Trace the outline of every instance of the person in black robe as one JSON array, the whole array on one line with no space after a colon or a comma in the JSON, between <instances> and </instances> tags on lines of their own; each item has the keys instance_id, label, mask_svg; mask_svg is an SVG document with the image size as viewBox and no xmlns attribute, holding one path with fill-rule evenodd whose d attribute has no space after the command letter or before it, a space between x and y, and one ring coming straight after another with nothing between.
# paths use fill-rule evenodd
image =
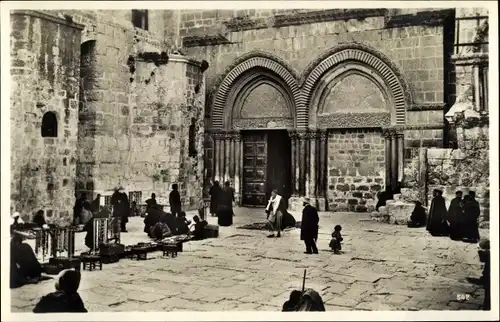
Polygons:
<instances>
[{"instance_id":1,"label":"person in black robe","mask_svg":"<svg viewBox=\"0 0 500 322\"><path fill-rule=\"evenodd\" d=\"M450 226L450 238L453 240L462 240L462 233L464 218L463 208L462 191L457 191L455 195L457 195L451 201L448 210L448 215L447 219Z\"/></svg>"},{"instance_id":2,"label":"person in black robe","mask_svg":"<svg viewBox=\"0 0 500 322\"><path fill-rule=\"evenodd\" d=\"M468 195L464 199L463 204L464 218L463 237L463 241L471 243L475 243L479 242L480 237L479 232L479 224L478 220L480 215L480 206L475 197L475 191L470 191Z\"/></svg>"},{"instance_id":3,"label":"person in black robe","mask_svg":"<svg viewBox=\"0 0 500 322\"><path fill-rule=\"evenodd\" d=\"M189 227L189 226L191 223L191 221L187 220L185 212L182 211L178 213L176 220L176 229L175 234L178 235L188 234L190 230Z\"/></svg>"},{"instance_id":4,"label":"person in black robe","mask_svg":"<svg viewBox=\"0 0 500 322\"><path fill-rule=\"evenodd\" d=\"M433 200L432 200L426 227L427 231L429 231L432 236L449 236L449 228L446 220L447 216L447 211L446 207L445 200L442 196L442 191L437 189L433 190Z\"/></svg>"},{"instance_id":5,"label":"person in black robe","mask_svg":"<svg viewBox=\"0 0 500 322\"><path fill-rule=\"evenodd\" d=\"M33 310L33 313L86 313L88 312L78 292L81 279L81 273L74 269L66 269L59 273L55 287L56 291L42 297Z\"/></svg>"},{"instance_id":6,"label":"person in black robe","mask_svg":"<svg viewBox=\"0 0 500 322\"><path fill-rule=\"evenodd\" d=\"M282 308L282 312L291 312L296 311L298 305L299 305L302 295L301 291L296 290L294 290L290 293L289 300L284 303Z\"/></svg>"},{"instance_id":7,"label":"person in black robe","mask_svg":"<svg viewBox=\"0 0 500 322\"><path fill-rule=\"evenodd\" d=\"M233 223L233 214L234 216L233 207L233 203L235 200L234 193L234 189L230 186L230 182L228 181L224 183L224 187L219 193L217 204L217 210L216 214L218 218L218 226L231 226Z\"/></svg>"},{"instance_id":8,"label":"person in black robe","mask_svg":"<svg viewBox=\"0 0 500 322\"><path fill-rule=\"evenodd\" d=\"M379 211L379 208L386 205L387 200L391 200L393 197L392 189L389 185L386 189L378 194L378 200L376 206L376 211Z\"/></svg>"},{"instance_id":9,"label":"person in black robe","mask_svg":"<svg viewBox=\"0 0 500 322\"><path fill-rule=\"evenodd\" d=\"M219 181L214 181L214 183L209 192L210 196L210 214L213 216L215 216L217 211L217 204L221 190L220 184Z\"/></svg>"},{"instance_id":10,"label":"person in black robe","mask_svg":"<svg viewBox=\"0 0 500 322\"><path fill-rule=\"evenodd\" d=\"M21 233L14 230L10 245L11 249L10 278L10 288L17 288L27 284L39 283L43 269L30 245L23 242L25 237Z\"/></svg>"},{"instance_id":11,"label":"person in black robe","mask_svg":"<svg viewBox=\"0 0 500 322\"><path fill-rule=\"evenodd\" d=\"M302 216L300 238L304 241L306 248L305 254L318 254L318 251L315 240L316 241L318 237L319 221L319 216L316 208L312 206L309 202L309 198L306 198L303 204L304 208L302 212Z\"/></svg>"},{"instance_id":12,"label":"person in black robe","mask_svg":"<svg viewBox=\"0 0 500 322\"><path fill-rule=\"evenodd\" d=\"M178 190L178 184L173 184L172 186L172 190L169 195L169 202L171 210L172 215L178 215L182 210L181 198L180 194Z\"/></svg>"},{"instance_id":13,"label":"person in black robe","mask_svg":"<svg viewBox=\"0 0 500 322\"><path fill-rule=\"evenodd\" d=\"M150 207L153 207L157 205L156 197L155 193L152 193L151 196L151 198L146 200L147 211Z\"/></svg>"},{"instance_id":14,"label":"person in black robe","mask_svg":"<svg viewBox=\"0 0 500 322\"><path fill-rule=\"evenodd\" d=\"M74 224L77 225L80 223L80 219L82 210L83 210L84 204L86 200L86 194L84 193L82 193L79 198L77 196L73 209L73 214ZM75 196L76 198L76 193Z\"/></svg>"},{"instance_id":15,"label":"person in black robe","mask_svg":"<svg viewBox=\"0 0 500 322\"><path fill-rule=\"evenodd\" d=\"M44 211L42 210L38 210L33 219L33 223L35 223L38 227L42 228L46 223L44 215Z\"/></svg>"},{"instance_id":16,"label":"person in black robe","mask_svg":"<svg viewBox=\"0 0 500 322\"><path fill-rule=\"evenodd\" d=\"M99 194L97 194L96 198L92 201L91 205L91 209L92 213L98 213L100 210L100 203L101 195Z\"/></svg>"},{"instance_id":17,"label":"person in black robe","mask_svg":"<svg viewBox=\"0 0 500 322\"><path fill-rule=\"evenodd\" d=\"M126 223L128 222L128 218L130 211L129 201L127 194L123 190L123 188L118 188L113 194L110 201L113 208L113 218L119 219L121 232L127 232L126 227Z\"/></svg>"},{"instance_id":18,"label":"person in black robe","mask_svg":"<svg viewBox=\"0 0 500 322\"><path fill-rule=\"evenodd\" d=\"M160 221L154 225L151 229L151 233L152 237L153 238L158 241L160 241L164 239L164 238L171 237L173 234L171 227L168 226L167 221L167 214L163 214L163 216L161 216Z\"/></svg>"},{"instance_id":19,"label":"person in black robe","mask_svg":"<svg viewBox=\"0 0 500 322\"><path fill-rule=\"evenodd\" d=\"M194 229L192 233L194 241L195 240L202 240L204 237L204 232L205 228L208 224L207 221L203 220L200 220L200 217L196 216L193 217L194 225Z\"/></svg>"},{"instance_id":20,"label":"person in black robe","mask_svg":"<svg viewBox=\"0 0 500 322\"><path fill-rule=\"evenodd\" d=\"M296 310L297 311L326 311L324 305L324 303L321 297L318 292L317 292L312 289L307 289L303 294L301 298L300 302Z\"/></svg>"},{"instance_id":21,"label":"person in black robe","mask_svg":"<svg viewBox=\"0 0 500 322\"><path fill-rule=\"evenodd\" d=\"M330 247L335 254L340 254L342 249L342 248L341 244L343 240L341 232L343 228L339 225L335 225L333 233L332 231L332 238L329 244Z\"/></svg>"},{"instance_id":22,"label":"person in black robe","mask_svg":"<svg viewBox=\"0 0 500 322\"><path fill-rule=\"evenodd\" d=\"M410 219L406 225L410 228L418 228L426 226L426 221L427 217L425 208L423 207L421 202L419 201L415 201L415 206L410 217Z\"/></svg>"}]
</instances>

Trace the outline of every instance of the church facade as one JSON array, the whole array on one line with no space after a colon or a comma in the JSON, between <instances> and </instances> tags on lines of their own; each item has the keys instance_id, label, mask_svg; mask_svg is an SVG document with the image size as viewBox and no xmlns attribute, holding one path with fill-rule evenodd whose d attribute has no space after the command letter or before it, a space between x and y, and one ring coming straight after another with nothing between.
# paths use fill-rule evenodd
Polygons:
<instances>
[{"instance_id":1,"label":"church facade","mask_svg":"<svg viewBox=\"0 0 500 322\"><path fill-rule=\"evenodd\" d=\"M396 190L405 187L408 166L422 148L452 147L457 141L456 130L444 117L462 96L473 98L475 111L485 110L486 79L482 76L487 65L487 31L488 11L479 9L344 9L310 10L199 10L19 11L11 13L12 40L11 55L11 103L13 152L12 199L17 208L32 211L41 208L63 217L69 215L74 192L109 196L117 185L122 185L140 204L154 191L162 201L173 183L179 183L185 209L195 208L202 197L202 187L214 181L229 181L235 189L237 202L243 206L263 206L274 188L288 198L291 208L296 208L306 196L321 210L366 212L373 210L379 192L385 189ZM472 59L458 63L474 71L459 75L456 55L464 48L484 48ZM471 95L469 88L476 79L479 83Z\"/></svg>"}]
</instances>

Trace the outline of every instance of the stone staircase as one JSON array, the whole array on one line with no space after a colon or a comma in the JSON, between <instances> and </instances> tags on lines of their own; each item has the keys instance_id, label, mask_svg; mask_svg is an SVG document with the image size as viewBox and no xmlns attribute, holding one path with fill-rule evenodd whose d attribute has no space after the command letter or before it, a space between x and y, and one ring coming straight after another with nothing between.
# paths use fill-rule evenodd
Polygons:
<instances>
[{"instance_id":1,"label":"stone staircase","mask_svg":"<svg viewBox=\"0 0 500 322\"><path fill-rule=\"evenodd\" d=\"M409 189L402 189L402 194L395 194L392 200L387 200L386 205L379 208L379 212L375 211L371 213L372 220L385 223L400 225L406 225L413 210L415 206L414 200L416 200L419 198Z\"/></svg>"}]
</instances>

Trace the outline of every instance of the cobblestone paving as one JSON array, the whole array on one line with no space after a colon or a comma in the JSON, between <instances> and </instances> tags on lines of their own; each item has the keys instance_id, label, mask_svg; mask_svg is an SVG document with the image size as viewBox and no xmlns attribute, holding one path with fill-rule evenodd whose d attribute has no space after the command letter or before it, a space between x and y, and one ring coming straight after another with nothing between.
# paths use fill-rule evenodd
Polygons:
<instances>
[{"instance_id":1,"label":"cobblestone paving","mask_svg":"<svg viewBox=\"0 0 500 322\"><path fill-rule=\"evenodd\" d=\"M102 271L83 271L80 293L89 311L206 311L247 310L280 311L291 290L301 288L303 270L307 269L306 287L311 287L322 295L327 311L339 310L478 310L483 300L483 290L466 282L467 277L479 277L481 270L477 256L477 246L429 236L424 229L409 229L405 227L378 223L368 220L368 215L345 213L320 213L319 255L305 255L303 243L299 239L300 230L287 231L281 239L265 238L266 232L238 229L240 225L262 221L264 217L262 209L236 209L235 225L231 227L220 227L220 238L187 243L177 258L162 258L159 252L150 254L147 261L135 261L124 259L117 263L105 265ZM29 312L41 296L53 290L54 279L12 290L12 311L17 312ZM342 224L344 233L343 254L335 256L328 248L331 230L335 224ZM131 218L128 234L124 234L123 243L130 244L145 240L141 218ZM84 234L79 234L76 242L83 243ZM462 294L468 294L468 300L457 300ZM481 230L482 236L488 236L489 231ZM300 218L299 214L294 213L295 218Z\"/></svg>"}]
</instances>

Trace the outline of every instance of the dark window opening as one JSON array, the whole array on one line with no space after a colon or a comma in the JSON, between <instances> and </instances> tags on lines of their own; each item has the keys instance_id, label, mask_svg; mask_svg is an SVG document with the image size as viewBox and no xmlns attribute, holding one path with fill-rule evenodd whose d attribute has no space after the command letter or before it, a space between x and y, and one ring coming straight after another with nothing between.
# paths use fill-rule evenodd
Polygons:
<instances>
[{"instance_id":1,"label":"dark window opening","mask_svg":"<svg viewBox=\"0 0 500 322\"><path fill-rule=\"evenodd\" d=\"M191 124L189 128L189 155L190 157L194 157L197 155L196 146L196 119L194 118L191 119Z\"/></svg>"},{"instance_id":2,"label":"dark window opening","mask_svg":"<svg viewBox=\"0 0 500 322\"><path fill-rule=\"evenodd\" d=\"M146 30L148 30L148 10L132 10L132 22L134 26L134 27L139 28Z\"/></svg>"},{"instance_id":3,"label":"dark window opening","mask_svg":"<svg viewBox=\"0 0 500 322\"><path fill-rule=\"evenodd\" d=\"M480 102L481 110L488 113L488 68L489 67L485 66L481 68L480 69L480 73L479 71L480 77L479 81L480 87Z\"/></svg>"},{"instance_id":4,"label":"dark window opening","mask_svg":"<svg viewBox=\"0 0 500 322\"><path fill-rule=\"evenodd\" d=\"M57 118L54 112L46 112L43 116L42 120L41 133L42 137L57 137L58 135L58 129Z\"/></svg>"}]
</instances>

